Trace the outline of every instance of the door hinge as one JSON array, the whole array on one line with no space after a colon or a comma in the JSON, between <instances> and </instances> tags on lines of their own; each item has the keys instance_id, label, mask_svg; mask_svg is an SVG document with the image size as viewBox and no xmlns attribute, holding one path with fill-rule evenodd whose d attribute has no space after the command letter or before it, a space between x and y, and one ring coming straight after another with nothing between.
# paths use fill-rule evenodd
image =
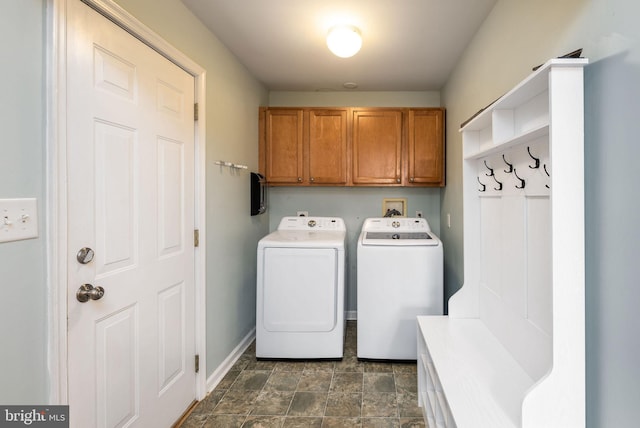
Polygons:
<instances>
[{"instance_id":1,"label":"door hinge","mask_svg":"<svg viewBox=\"0 0 640 428\"><path fill-rule=\"evenodd\" d=\"M199 231L200 230L196 229L194 231L194 247L199 247Z\"/></svg>"},{"instance_id":2,"label":"door hinge","mask_svg":"<svg viewBox=\"0 0 640 428\"><path fill-rule=\"evenodd\" d=\"M197 353L195 356L195 373L199 373L199 356Z\"/></svg>"},{"instance_id":3,"label":"door hinge","mask_svg":"<svg viewBox=\"0 0 640 428\"><path fill-rule=\"evenodd\" d=\"M197 121L199 116L199 112L198 103L194 103L194 121Z\"/></svg>"}]
</instances>

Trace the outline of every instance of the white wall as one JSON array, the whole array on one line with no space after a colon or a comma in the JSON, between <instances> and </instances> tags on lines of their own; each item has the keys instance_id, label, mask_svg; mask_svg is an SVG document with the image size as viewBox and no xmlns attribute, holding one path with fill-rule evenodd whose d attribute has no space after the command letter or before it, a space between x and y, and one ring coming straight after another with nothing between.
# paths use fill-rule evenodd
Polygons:
<instances>
[{"instance_id":1,"label":"white wall","mask_svg":"<svg viewBox=\"0 0 640 428\"><path fill-rule=\"evenodd\" d=\"M585 70L585 147L586 235L587 427L635 427L640 417L640 390L637 385L640 374L640 367L637 363L640 347L639 323L636 313L640 296L639 279L640 229L636 215L640 207L640 170L634 165L640 154L637 142L640 102L640 4L635 0L580 0L552 1L499 0L459 62L442 92L443 105L447 110L447 185L442 196L442 218L451 212L452 228L442 228L445 252L446 297L451 295L463 284L462 229L461 138L458 132L460 123L507 91L530 73L532 67L554 57L581 47L592 63Z\"/></svg>"},{"instance_id":2,"label":"white wall","mask_svg":"<svg viewBox=\"0 0 640 428\"><path fill-rule=\"evenodd\" d=\"M422 210L436 236L440 231L440 188L388 188L373 187L369 188L349 187L271 187L269 191L269 207L270 229L274 230L283 216L295 215L298 210L309 211L309 215L324 216L336 216L344 219L347 227L347 273L346 284L347 296L344 308L352 314L357 310L356 275L356 266L357 240L362 224L367 217L382 217L382 204L384 198L407 198L407 216L415 216L415 210ZM440 107L440 95L439 91L409 92L386 92L334 91L304 92L271 91L269 95L269 106L288 107Z\"/></svg>"},{"instance_id":3,"label":"white wall","mask_svg":"<svg viewBox=\"0 0 640 428\"><path fill-rule=\"evenodd\" d=\"M44 9L42 0L23 0L3 2L0 29L0 53L4 66L0 71L0 127L2 134L0 145L0 198L15 198L34 197L38 199L38 207L40 236L36 239L5 243L0 243L0 403L5 404L45 403L47 394L46 360L45 356L46 338L46 315L47 290L45 281L44 198L44 62Z\"/></svg>"}]
</instances>

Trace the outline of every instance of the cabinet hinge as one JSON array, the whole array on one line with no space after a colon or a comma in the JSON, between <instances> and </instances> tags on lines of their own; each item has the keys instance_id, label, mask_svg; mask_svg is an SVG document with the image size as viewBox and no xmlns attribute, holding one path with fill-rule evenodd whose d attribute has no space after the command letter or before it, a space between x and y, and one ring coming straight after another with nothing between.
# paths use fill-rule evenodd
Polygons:
<instances>
[{"instance_id":1,"label":"cabinet hinge","mask_svg":"<svg viewBox=\"0 0 640 428\"><path fill-rule=\"evenodd\" d=\"M199 247L199 231L200 230L196 229L194 231L194 247Z\"/></svg>"},{"instance_id":2,"label":"cabinet hinge","mask_svg":"<svg viewBox=\"0 0 640 428\"><path fill-rule=\"evenodd\" d=\"M195 356L195 373L199 373L199 356L197 353Z\"/></svg>"},{"instance_id":3,"label":"cabinet hinge","mask_svg":"<svg viewBox=\"0 0 640 428\"><path fill-rule=\"evenodd\" d=\"M197 121L199 116L199 107L198 103L195 103L194 106L194 121Z\"/></svg>"}]
</instances>

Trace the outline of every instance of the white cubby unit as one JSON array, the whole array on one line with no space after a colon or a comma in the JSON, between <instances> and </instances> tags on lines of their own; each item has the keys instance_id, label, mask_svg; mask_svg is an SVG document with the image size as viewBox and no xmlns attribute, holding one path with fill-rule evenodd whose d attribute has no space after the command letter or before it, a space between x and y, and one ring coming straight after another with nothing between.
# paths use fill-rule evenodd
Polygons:
<instances>
[{"instance_id":1,"label":"white cubby unit","mask_svg":"<svg viewBox=\"0 0 640 428\"><path fill-rule=\"evenodd\" d=\"M448 316L418 316L418 377L419 403L430 428L498 428L502 427L543 428L585 427L584 227L583 96L583 68L589 62L585 59L551 59L514 88L463 125L464 285L450 299Z\"/></svg>"}]
</instances>

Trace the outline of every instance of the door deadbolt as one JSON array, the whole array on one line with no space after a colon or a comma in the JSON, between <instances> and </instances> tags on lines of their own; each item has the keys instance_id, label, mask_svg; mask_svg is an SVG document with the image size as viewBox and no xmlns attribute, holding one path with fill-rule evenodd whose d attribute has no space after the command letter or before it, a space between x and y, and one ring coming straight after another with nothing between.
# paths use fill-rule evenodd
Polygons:
<instances>
[{"instance_id":1,"label":"door deadbolt","mask_svg":"<svg viewBox=\"0 0 640 428\"><path fill-rule=\"evenodd\" d=\"M77 300L82 303L86 302L89 300L98 300L102 298L104 294L104 289L100 286L94 287L90 284L83 284L78 290L76 294Z\"/></svg>"},{"instance_id":2,"label":"door deadbolt","mask_svg":"<svg viewBox=\"0 0 640 428\"><path fill-rule=\"evenodd\" d=\"M95 254L93 250L91 248L87 247L82 247L78 252L76 256L77 261L81 264L86 264L90 263L93 259Z\"/></svg>"}]
</instances>

